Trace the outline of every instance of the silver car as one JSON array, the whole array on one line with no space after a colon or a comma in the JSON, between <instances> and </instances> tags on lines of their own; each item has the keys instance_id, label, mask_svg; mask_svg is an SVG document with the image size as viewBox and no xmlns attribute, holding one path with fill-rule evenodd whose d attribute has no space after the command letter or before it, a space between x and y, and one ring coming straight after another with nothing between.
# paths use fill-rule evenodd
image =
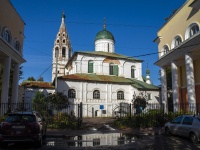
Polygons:
<instances>
[{"instance_id":1,"label":"silver car","mask_svg":"<svg viewBox=\"0 0 200 150\"><path fill-rule=\"evenodd\" d=\"M176 118L171 122L166 123L164 127L166 136L167 135L172 135L170 134L182 136L190 138L190 140L194 143L198 143L200 140L200 116L194 115L181 115Z\"/></svg>"}]
</instances>

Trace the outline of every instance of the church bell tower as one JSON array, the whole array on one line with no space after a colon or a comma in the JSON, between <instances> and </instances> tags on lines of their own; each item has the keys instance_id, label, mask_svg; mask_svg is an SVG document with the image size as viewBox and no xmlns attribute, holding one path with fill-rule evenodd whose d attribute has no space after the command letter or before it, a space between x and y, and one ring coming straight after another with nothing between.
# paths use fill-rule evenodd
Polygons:
<instances>
[{"instance_id":1,"label":"church bell tower","mask_svg":"<svg viewBox=\"0 0 200 150\"><path fill-rule=\"evenodd\" d=\"M67 32L66 26L65 23L65 16L63 12L62 17L62 21L60 26L59 31L57 34L56 38L54 42L53 53L53 60L52 65L53 63L52 70L52 82L54 81L55 77L57 77L65 75L65 66L67 63L69 59L72 55L72 49L68 33Z\"/></svg>"}]
</instances>

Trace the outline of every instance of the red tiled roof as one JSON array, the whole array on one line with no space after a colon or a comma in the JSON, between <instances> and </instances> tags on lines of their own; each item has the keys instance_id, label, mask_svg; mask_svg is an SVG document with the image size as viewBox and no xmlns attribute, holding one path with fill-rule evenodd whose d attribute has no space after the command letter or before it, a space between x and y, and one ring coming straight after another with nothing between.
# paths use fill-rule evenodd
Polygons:
<instances>
[{"instance_id":1,"label":"red tiled roof","mask_svg":"<svg viewBox=\"0 0 200 150\"><path fill-rule=\"evenodd\" d=\"M35 81L25 81L21 83L20 86L24 86L29 88L33 87L50 89L54 89L54 85L53 87L52 83L47 82Z\"/></svg>"}]
</instances>

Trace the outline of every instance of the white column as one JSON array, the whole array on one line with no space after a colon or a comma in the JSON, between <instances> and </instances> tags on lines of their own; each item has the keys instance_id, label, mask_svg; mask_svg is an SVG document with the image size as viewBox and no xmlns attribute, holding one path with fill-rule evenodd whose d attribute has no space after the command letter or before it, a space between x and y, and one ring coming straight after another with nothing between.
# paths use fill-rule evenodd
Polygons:
<instances>
[{"instance_id":1,"label":"white column","mask_svg":"<svg viewBox=\"0 0 200 150\"><path fill-rule=\"evenodd\" d=\"M172 80L172 84L173 98L173 104L174 112L178 112L179 110L179 96L178 81L178 68L175 61L172 61L171 64Z\"/></svg>"},{"instance_id":2,"label":"white column","mask_svg":"<svg viewBox=\"0 0 200 150\"><path fill-rule=\"evenodd\" d=\"M194 74L194 70L193 61L191 55L188 53L186 53L185 56L186 72L187 88L188 97L189 109L192 112L196 112L196 103L195 88Z\"/></svg>"},{"instance_id":3,"label":"white column","mask_svg":"<svg viewBox=\"0 0 200 150\"><path fill-rule=\"evenodd\" d=\"M9 85L10 73L11 59L10 57L6 57L4 60L4 67L3 71L2 86L1 101L3 103L8 103L8 97Z\"/></svg>"},{"instance_id":4,"label":"white column","mask_svg":"<svg viewBox=\"0 0 200 150\"><path fill-rule=\"evenodd\" d=\"M168 112L167 101L167 85L166 76L166 72L165 68L161 68L161 90L162 98L162 102L164 105L165 113Z\"/></svg>"},{"instance_id":5,"label":"white column","mask_svg":"<svg viewBox=\"0 0 200 150\"><path fill-rule=\"evenodd\" d=\"M12 93L11 102L13 103L17 103L18 99L18 88L19 74L19 64L17 64L19 63L15 64L13 72L13 78Z\"/></svg>"}]
</instances>

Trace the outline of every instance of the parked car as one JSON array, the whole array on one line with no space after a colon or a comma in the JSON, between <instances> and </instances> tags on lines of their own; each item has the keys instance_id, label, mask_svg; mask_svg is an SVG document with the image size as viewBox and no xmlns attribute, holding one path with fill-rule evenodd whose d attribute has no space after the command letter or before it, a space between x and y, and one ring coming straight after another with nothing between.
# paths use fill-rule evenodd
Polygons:
<instances>
[{"instance_id":1,"label":"parked car","mask_svg":"<svg viewBox=\"0 0 200 150\"><path fill-rule=\"evenodd\" d=\"M5 121L0 124L0 146L4 148L8 146L8 143L19 142L33 142L35 147L41 147L43 142L43 138L44 140L46 136L46 131L47 125L45 121L39 112L33 111L28 112L24 111L22 112L15 112L8 114L5 120Z\"/></svg>"},{"instance_id":2,"label":"parked car","mask_svg":"<svg viewBox=\"0 0 200 150\"><path fill-rule=\"evenodd\" d=\"M182 115L180 116L179 116L172 121L171 122L167 122L164 127L166 136L167 135L172 135L170 134L182 136L190 138L190 140L194 143L198 143L196 142L200 141L200 116L194 115Z\"/></svg>"}]
</instances>

